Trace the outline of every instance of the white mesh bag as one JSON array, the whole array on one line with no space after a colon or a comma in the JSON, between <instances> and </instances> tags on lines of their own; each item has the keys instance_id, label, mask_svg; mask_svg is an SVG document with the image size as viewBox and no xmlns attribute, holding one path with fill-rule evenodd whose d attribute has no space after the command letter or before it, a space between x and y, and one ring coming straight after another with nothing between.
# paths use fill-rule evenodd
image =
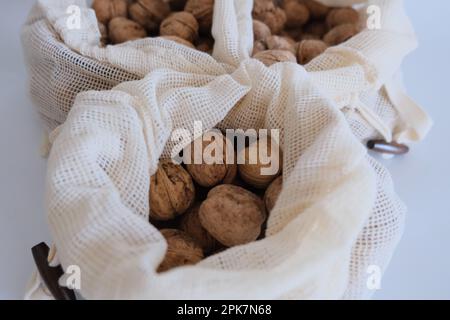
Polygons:
<instances>
[{"instance_id":1,"label":"white mesh bag","mask_svg":"<svg viewBox=\"0 0 450 320\"><path fill-rule=\"evenodd\" d=\"M49 222L62 267L78 265L82 272L82 296L88 299L106 298L237 299L267 299L282 298L311 299L368 298L372 292L367 285L367 270L370 265L384 270L401 235L405 210L394 191L390 177L384 168L369 156L361 140L376 136L403 141L418 140L426 134L430 124L428 118L400 89L397 75L402 60L417 44L401 0L376 0L364 2L361 11L375 4L381 11L381 29L364 31L343 45L329 49L305 67L291 63L279 63L269 68L249 57L253 41L251 13L252 1L233 0L216 0L212 33L216 41L213 56L161 39L147 39L101 48L95 15L81 0L40 0L24 31L24 39L30 70L32 91L51 129L64 121L66 112L72 107L65 122L59 129L49 158L46 196ZM210 257L194 266L178 268L162 274L155 271L165 254L166 244L161 234L148 221L150 176L156 171L158 159L170 156L174 144L170 139L173 129L184 128L192 131L194 121L202 121L205 130L213 127L228 128L280 129L283 152L283 191L268 221L267 238L244 246L239 246ZM46 40L58 43L60 47L46 49L67 51L70 66L55 74L63 80L37 84L40 69L43 75L53 74L61 66L64 55L42 64ZM80 30L67 29L66 7L73 4L80 6L83 24ZM26 298L39 297L39 279L35 278ZM90 86L96 90L78 94L72 106L71 101L76 94ZM323 1L342 5L356 1ZM41 37L46 31L56 36ZM57 81L62 91L53 90ZM118 84L111 91L99 91ZM65 90L78 83L74 90ZM44 92L53 91L49 98Z\"/></svg>"}]
</instances>

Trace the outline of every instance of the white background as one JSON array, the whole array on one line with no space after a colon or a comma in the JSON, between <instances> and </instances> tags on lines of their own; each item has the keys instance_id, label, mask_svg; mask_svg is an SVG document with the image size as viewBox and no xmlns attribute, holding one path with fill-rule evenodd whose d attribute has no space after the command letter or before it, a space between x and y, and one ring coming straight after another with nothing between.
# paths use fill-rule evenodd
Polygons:
<instances>
[{"instance_id":1,"label":"white background","mask_svg":"<svg viewBox=\"0 0 450 320\"><path fill-rule=\"evenodd\" d=\"M405 60L403 67L406 84L411 96L428 110L435 121L435 126L429 136L423 143L413 147L411 154L385 163L392 173L397 191L409 208L405 233L382 283L382 288L374 297L381 299L450 299L450 198L450 57L450 0L410 0L405 2L420 39L420 48ZM15 1L3 1L0 19L0 239L0 299L21 298L33 266L30 249L34 245L42 241L50 242L43 206L46 162L39 155L39 147L43 136L38 117L27 95L26 76L20 42L20 29L34 0Z\"/></svg>"}]
</instances>

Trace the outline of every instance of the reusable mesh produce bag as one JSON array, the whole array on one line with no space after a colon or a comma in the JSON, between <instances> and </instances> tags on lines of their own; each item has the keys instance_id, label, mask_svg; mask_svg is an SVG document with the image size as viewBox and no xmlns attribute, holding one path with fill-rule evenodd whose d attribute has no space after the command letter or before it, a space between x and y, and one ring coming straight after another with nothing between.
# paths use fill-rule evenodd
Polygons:
<instances>
[{"instance_id":1,"label":"reusable mesh produce bag","mask_svg":"<svg viewBox=\"0 0 450 320\"><path fill-rule=\"evenodd\" d=\"M62 266L78 265L82 271L82 294L84 298L261 299L284 298L306 299L323 298L368 298L371 293L367 284L367 270L370 265L384 270L401 235L405 210L394 191L389 173L369 155L360 140L374 136L405 141L423 138L429 127L429 119L400 89L396 76L404 56L416 47L416 40L400 0L376 0L363 2L361 11L375 4L381 11L381 29L364 31L344 44L329 49L305 67L291 63L281 63L268 67L250 57L253 41L251 10L253 1L216 0L212 32L216 42L212 56L162 39L147 39L101 48L95 15L82 1L40 0L24 29L23 39L30 68L32 93L51 129L64 122L59 129L49 158L47 184L47 205L50 227ZM202 121L204 128L280 129L283 153L283 190L269 218L266 239L229 249L192 266L179 268L160 274L155 271L165 254L166 243L159 231L148 222L150 176L156 171L158 159L170 156L175 144L170 138L172 130L182 128L192 131L194 121ZM74 4L81 8L82 28L78 30L67 29L67 7ZM28 298L37 297L38 278L27 294ZM322 1L331 4L345 5L356 1ZM40 76L53 81L38 81Z\"/></svg>"}]
</instances>

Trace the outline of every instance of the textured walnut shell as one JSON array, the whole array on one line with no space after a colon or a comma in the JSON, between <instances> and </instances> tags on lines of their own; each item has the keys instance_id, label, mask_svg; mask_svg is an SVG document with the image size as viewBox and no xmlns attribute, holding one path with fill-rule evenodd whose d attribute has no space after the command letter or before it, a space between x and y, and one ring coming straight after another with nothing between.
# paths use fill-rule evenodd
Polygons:
<instances>
[{"instance_id":1,"label":"textured walnut shell","mask_svg":"<svg viewBox=\"0 0 450 320\"><path fill-rule=\"evenodd\" d=\"M120 17L116 17L111 20L108 26L109 33L109 37L110 41L114 44L119 44L128 41L144 38L147 36L147 32L142 26L135 22L126 18Z\"/></svg>"},{"instance_id":2,"label":"textured walnut shell","mask_svg":"<svg viewBox=\"0 0 450 320\"><path fill-rule=\"evenodd\" d=\"M355 9L348 7L350 8L337 8L333 9L329 12L327 16L326 21L327 26L331 29L339 25L344 24L357 24L359 21L359 14Z\"/></svg>"},{"instance_id":3,"label":"textured walnut shell","mask_svg":"<svg viewBox=\"0 0 450 320\"><path fill-rule=\"evenodd\" d=\"M304 26L303 30L305 34L310 34L315 36L320 39L327 33L329 29L325 23L321 21L313 21Z\"/></svg>"},{"instance_id":4,"label":"textured walnut shell","mask_svg":"<svg viewBox=\"0 0 450 320\"><path fill-rule=\"evenodd\" d=\"M281 62L297 62L296 59L295 55L290 51L284 50L265 50L267 51L262 51L255 54L253 57L254 58L260 61L266 65L266 66L270 66L276 63Z\"/></svg>"},{"instance_id":5,"label":"textured walnut shell","mask_svg":"<svg viewBox=\"0 0 450 320\"><path fill-rule=\"evenodd\" d=\"M184 10L191 13L195 17L198 22L201 34L209 34L211 31L214 6L214 0L188 0L185 6Z\"/></svg>"},{"instance_id":6,"label":"textured walnut shell","mask_svg":"<svg viewBox=\"0 0 450 320\"><path fill-rule=\"evenodd\" d=\"M130 16L133 20L141 25L146 28L148 32L153 33L157 32L161 23L170 13L170 8L169 4L161 0L138 0L129 6L129 12Z\"/></svg>"},{"instance_id":7,"label":"textured walnut shell","mask_svg":"<svg viewBox=\"0 0 450 320\"><path fill-rule=\"evenodd\" d=\"M157 173L151 177L150 194L150 218L157 220L169 220L174 218L179 215L183 214L193 203L195 199L195 188L192 179L186 170L182 166L174 164L171 160L164 160L159 163Z\"/></svg>"},{"instance_id":8,"label":"textured walnut shell","mask_svg":"<svg viewBox=\"0 0 450 320\"><path fill-rule=\"evenodd\" d=\"M220 148L220 143L215 139L208 141L202 137L192 143L186 148L190 148L191 152L191 156L190 163L185 165L188 171L196 183L204 187L212 187L222 183L231 183L237 175L237 164L234 156L232 163L227 163L226 154L228 147L232 153L233 151L230 142L226 137L220 134L220 136L223 148ZM201 164L194 164L194 158L197 151L202 153L196 155L201 158L205 149L214 150L215 145L218 149L222 149L220 156L220 163L207 164L203 160ZM201 150L195 150L196 143L202 146ZM214 152L211 156L216 156Z\"/></svg>"},{"instance_id":9,"label":"textured walnut shell","mask_svg":"<svg viewBox=\"0 0 450 320\"><path fill-rule=\"evenodd\" d=\"M249 191L237 186L224 184L214 188L209 192L206 200L201 204L199 212L200 220L203 227L218 241L224 245L230 247L245 244L256 240L261 232L261 227L266 219L266 215L264 205L261 199Z\"/></svg>"},{"instance_id":10,"label":"textured walnut shell","mask_svg":"<svg viewBox=\"0 0 450 320\"><path fill-rule=\"evenodd\" d=\"M301 3L296 0L283 0L283 8L286 14L286 28L298 28L303 26L309 21L310 15L309 9L305 5Z\"/></svg>"},{"instance_id":11,"label":"textured walnut shell","mask_svg":"<svg viewBox=\"0 0 450 320\"><path fill-rule=\"evenodd\" d=\"M217 242L204 228L201 224L200 220L199 215L200 204L197 204L187 211L183 216L180 223L180 229L190 236L195 240L197 244L201 246L205 254L208 254L215 250Z\"/></svg>"},{"instance_id":12,"label":"textured walnut shell","mask_svg":"<svg viewBox=\"0 0 450 320\"><path fill-rule=\"evenodd\" d=\"M314 0L300 0L300 2L304 4L309 10L311 17L315 19L325 18L329 11L330 11L330 7L324 5Z\"/></svg>"},{"instance_id":13,"label":"textured walnut shell","mask_svg":"<svg viewBox=\"0 0 450 320\"><path fill-rule=\"evenodd\" d=\"M195 48L194 45L190 42L186 40L176 36L162 36L161 38L168 40L173 41L179 44L181 44L191 48Z\"/></svg>"},{"instance_id":14,"label":"textured walnut shell","mask_svg":"<svg viewBox=\"0 0 450 320\"><path fill-rule=\"evenodd\" d=\"M275 5L274 1L270 0L255 0L253 9L252 14L253 18L257 20L261 21L267 25L271 31L272 34L278 34L284 29L287 19L285 11L279 7Z\"/></svg>"},{"instance_id":15,"label":"textured walnut shell","mask_svg":"<svg viewBox=\"0 0 450 320\"><path fill-rule=\"evenodd\" d=\"M167 241L167 250L164 259L158 267L157 272L164 272L176 267L195 264L201 261L204 256L201 247L188 235L182 231L173 229L162 229L161 233Z\"/></svg>"},{"instance_id":16,"label":"textured walnut shell","mask_svg":"<svg viewBox=\"0 0 450 320\"><path fill-rule=\"evenodd\" d=\"M308 63L315 58L324 52L328 47L328 46L324 41L318 40L303 40L298 44L297 51L297 57L298 63L304 65Z\"/></svg>"},{"instance_id":17,"label":"textured walnut shell","mask_svg":"<svg viewBox=\"0 0 450 320\"><path fill-rule=\"evenodd\" d=\"M98 21L106 26L114 17L125 17L126 19L128 13L127 10L128 5L127 0L94 0L92 4L92 8L93 8L96 14Z\"/></svg>"},{"instance_id":18,"label":"textured walnut shell","mask_svg":"<svg viewBox=\"0 0 450 320\"><path fill-rule=\"evenodd\" d=\"M270 184L265 193L264 197L264 201L266 208L267 212L270 213L274 207L282 190L282 184L283 180L282 176L279 176Z\"/></svg>"},{"instance_id":19,"label":"textured walnut shell","mask_svg":"<svg viewBox=\"0 0 450 320\"><path fill-rule=\"evenodd\" d=\"M279 175L282 170L282 152L278 145L270 138L262 138L253 143L248 147L241 151L239 159L245 159L245 163L238 165L240 176L245 182L256 188L265 188ZM271 162L267 164L262 164L262 160L259 155L263 147L266 148L266 153ZM272 172L266 172L262 169L269 169L270 167Z\"/></svg>"},{"instance_id":20,"label":"textured walnut shell","mask_svg":"<svg viewBox=\"0 0 450 320\"><path fill-rule=\"evenodd\" d=\"M254 40L257 41L264 41L267 37L271 36L271 31L269 27L264 23L260 21L256 20L253 20L253 26Z\"/></svg>"},{"instance_id":21,"label":"textured walnut shell","mask_svg":"<svg viewBox=\"0 0 450 320\"><path fill-rule=\"evenodd\" d=\"M271 50L285 50L290 51L295 54L296 51L295 46L296 46L295 41L287 37L273 35L268 37L267 37L265 41L268 49Z\"/></svg>"},{"instance_id":22,"label":"textured walnut shell","mask_svg":"<svg viewBox=\"0 0 450 320\"><path fill-rule=\"evenodd\" d=\"M325 35L323 39L328 45L333 46L338 45L348 40L357 34L358 34L359 30L357 26L353 24L342 24L332 29Z\"/></svg>"},{"instance_id":23,"label":"textured walnut shell","mask_svg":"<svg viewBox=\"0 0 450 320\"><path fill-rule=\"evenodd\" d=\"M165 20L163 20L160 26L160 36L176 36L184 39L192 43L198 36L199 26L196 19L191 13L187 12L176 12L167 17Z\"/></svg>"}]
</instances>

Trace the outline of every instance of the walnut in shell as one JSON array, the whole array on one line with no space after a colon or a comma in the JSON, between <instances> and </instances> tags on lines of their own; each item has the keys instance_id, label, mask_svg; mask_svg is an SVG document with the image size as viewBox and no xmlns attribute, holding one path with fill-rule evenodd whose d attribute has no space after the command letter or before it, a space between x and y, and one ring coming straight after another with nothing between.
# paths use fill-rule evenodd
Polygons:
<instances>
[{"instance_id":1,"label":"walnut in shell","mask_svg":"<svg viewBox=\"0 0 450 320\"><path fill-rule=\"evenodd\" d=\"M174 229L162 229L161 233L167 241L167 250L164 259L159 266L157 270L159 272L164 272L176 267L195 264L199 262L204 258L202 248L188 235L182 231Z\"/></svg>"},{"instance_id":2,"label":"walnut in shell","mask_svg":"<svg viewBox=\"0 0 450 320\"><path fill-rule=\"evenodd\" d=\"M214 0L188 0L185 6L184 10L191 13L197 20L200 30L201 34L209 34L211 31L214 6Z\"/></svg>"},{"instance_id":3,"label":"walnut in shell","mask_svg":"<svg viewBox=\"0 0 450 320\"><path fill-rule=\"evenodd\" d=\"M195 141L184 150L185 153L190 155L185 163L188 171L196 183L203 187L212 187L222 183L230 183L235 179L237 172L237 166L234 153L231 142L223 135L218 131L211 131Z\"/></svg>"},{"instance_id":4,"label":"walnut in shell","mask_svg":"<svg viewBox=\"0 0 450 320\"><path fill-rule=\"evenodd\" d=\"M358 34L359 30L357 26L354 24L344 24L337 26L329 31L324 37L323 39L328 45L333 46L338 45L348 40L357 34Z\"/></svg>"},{"instance_id":5,"label":"walnut in shell","mask_svg":"<svg viewBox=\"0 0 450 320\"><path fill-rule=\"evenodd\" d=\"M282 176L279 176L270 184L265 193L264 197L264 201L266 208L267 212L270 213L274 207L282 190L282 184L283 180Z\"/></svg>"},{"instance_id":6,"label":"walnut in shell","mask_svg":"<svg viewBox=\"0 0 450 320\"><path fill-rule=\"evenodd\" d=\"M146 28L149 33L154 33L158 31L161 23L170 13L170 9L169 4L161 0L138 0L129 6L129 12L130 16L133 20L141 25Z\"/></svg>"},{"instance_id":7,"label":"walnut in shell","mask_svg":"<svg viewBox=\"0 0 450 320\"><path fill-rule=\"evenodd\" d=\"M304 65L308 63L315 58L324 52L328 47L328 46L324 41L318 40L303 40L298 44L297 51L297 57L298 63Z\"/></svg>"},{"instance_id":8,"label":"walnut in shell","mask_svg":"<svg viewBox=\"0 0 450 320\"><path fill-rule=\"evenodd\" d=\"M162 160L158 166L156 174L151 177L150 194L150 218L157 220L169 220L174 218L179 215L183 214L193 203L195 199L195 188L192 179L186 170L182 166L174 164L171 160Z\"/></svg>"},{"instance_id":9,"label":"walnut in shell","mask_svg":"<svg viewBox=\"0 0 450 320\"><path fill-rule=\"evenodd\" d=\"M260 61L269 67L270 66L276 63L281 62L297 62L295 55L290 51L284 50L265 50L267 51L262 51L255 54L253 57L254 58Z\"/></svg>"},{"instance_id":10,"label":"walnut in shell","mask_svg":"<svg viewBox=\"0 0 450 320\"><path fill-rule=\"evenodd\" d=\"M291 28L299 28L306 24L309 21L310 15L309 9L306 6L306 5L296 0L283 0L283 8L286 14L286 27Z\"/></svg>"},{"instance_id":11,"label":"walnut in shell","mask_svg":"<svg viewBox=\"0 0 450 320\"><path fill-rule=\"evenodd\" d=\"M127 0L94 0L92 4L92 8L93 8L96 14L98 21L106 26L114 17L122 17L126 18L128 13L127 8L128 5Z\"/></svg>"},{"instance_id":12,"label":"walnut in shell","mask_svg":"<svg viewBox=\"0 0 450 320\"><path fill-rule=\"evenodd\" d=\"M197 204L188 210L183 216L180 223L180 229L190 236L195 240L197 244L201 246L205 254L208 254L215 250L217 242L203 227L200 221L199 214L200 204Z\"/></svg>"},{"instance_id":13,"label":"walnut in shell","mask_svg":"<svg viewBox=\"0 0 450 320\"><path fill-rule=\"evenodd\" d=\"M280 173L282 170L282 153L277 143L269 137L264 137L253 143L239 153L239 163L238 168L240 176L245 182L256 188L262 189L267 187ZM241 164L241 159L244 159L245 164Z\"/></svg>"},{"instance_id":14,"label":"walnut in shell","mask_svg":"<svg viewBox=\"0 0 450 320\"><path fill-rule=\"evenodd\" d=\"M264 23L260 21L256 20L253 20L253 26L254 40L257 41L264 41L267 37L271 36L271 31L269 27Z\"/></svg>"},{"instance_id":15,"label":"walnut in shell","mask_svg":"<svg viewBox=\"0 0 450 320\"><path fill-rule=\"evenodd\" d=\"M202 226L218 241L222 244L229 247L245 244L256 240L261 232L261 228L266 218L265 208L261 199L257 196L249 191L237 186L224 184L213 188L208 194L208 198L200 205L199 215Z\"/></svg>"},{"instance_id":16,"label":"walnut in shell","mask_svg":"<svg viewBox=\"0 0 450 320\"><path fill-rule=\"evenodd\" d=\"M176 12L167 17L165 20L163 20L160 26L160 36L176 36L186 40L192 43L198 36L199 26L196 19L191 13L187 12Z\"/></svg>"},{"instance_id":17,"label":"walnut in shell","mask_svg":"<svg viewBox=\"0 0 450 320\"><path fill-rule=\"evenodd\" d=\"M147 36L147 32L142 26L135 22L126 18L121 17L117 17L112 19L109 23L108 27L109 33L109 38L112 44L119 44L128 41L144 38Z\"/></svg>"},{"instance_id":18,"label":"walnut in shell","mask_svg":"<svg viewBox=\"0 0 450 320\"><path fill-rule=\"evenodd\" d=\"M335 8L330 11L327 16L326 21L328 28L332 29L333 28L339 25L344 24L357 24L359 20L359 12L354 9L350 7L346 8Z\"/></svg>"}]
</instances>

